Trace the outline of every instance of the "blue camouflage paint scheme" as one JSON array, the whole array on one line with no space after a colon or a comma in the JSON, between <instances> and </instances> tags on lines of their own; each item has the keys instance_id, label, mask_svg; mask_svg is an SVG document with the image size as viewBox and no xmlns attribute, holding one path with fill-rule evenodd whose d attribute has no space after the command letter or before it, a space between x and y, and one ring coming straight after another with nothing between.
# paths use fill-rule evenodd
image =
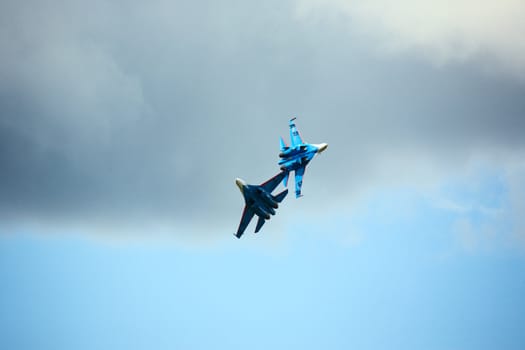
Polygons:
<instances>
[{"instance_id":1,"label":"blue camouflage paint scheme","mask_svg":"<svg viewBox=\"0 0 525 350\"><path fill-rule=\"evenodd\" d=\"M309 144L303 142L294 122L296 118L295 117L289 120L290 134L290 139L291 145L287 146L281 136L280 141L280 152L279 156L281 159L278 163L282 171L286 173L283 180L286 187L290 171L295 171L295 190L296 198L302 197L301 196L302 181L306 167L316 154L324 151L329 146L325 143L317 144Z\"/></svg>"},{"instance_id":2,"label":"blue camouflage paint scheme","mask_svg":"<svg viewBox=\"0 0 525 350\"><path fill-rule=\"evenodd\" d=\"M266 220L270 219L271 215L275 215L278 204L285 198L288 193L288 188L274 196L270 193L276 188L286 175L286 172L282 172L260 185L250 185L240 179L236 179L236 183L244 197L245 205L239 226L237 231L234 235L238 238L240 238L254 215L259 216L255 231L256 234L262 227Z\"/></svg>"}]
</instances>

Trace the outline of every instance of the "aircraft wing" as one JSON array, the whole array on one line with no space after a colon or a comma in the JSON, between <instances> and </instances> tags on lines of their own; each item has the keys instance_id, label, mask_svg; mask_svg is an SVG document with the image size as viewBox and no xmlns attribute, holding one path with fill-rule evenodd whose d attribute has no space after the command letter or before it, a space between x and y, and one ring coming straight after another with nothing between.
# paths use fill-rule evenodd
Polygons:
<instances>
[{"instance_id":1,"label":"aircraft wing","mask_svg":"<svg viewBox=\"0 0 525 350\"><path fill-rule=\"evenodd\" d=\"M240 238L243 234L246 228L254 215L254 211L249 208L245 205L238 229L236 234L234 235L238 238Z\"/></svg>"},{"instance_id":2,"label":"aircraft wing","mask_svg":"<svg viewBox=\"0 0 525 350\"><path fill-rule=\"evenodd\" d=\"M271 193L279 184L284 178L286 176L286 172L282 170L282 172L276 175L259 186L263 187L268 193L272 194Z\"/></svg>"},{"instance_id":3,"label":"aircraft wing","mask_svg":"<svg viewBox=\"0 0 525 350\"><path fill-rule=\"evenodd\" d=\"M295 122L294 123L295 118L292 118L289 123L290 131L290 137L291 147L294 147L298 145L303 144L303 142L296 127Z\"/></svg>"},{"instance_id":4,"label":"aircraft wing","mask_svg":"<svg viewBox=\"0 0 525 350\"><path fill-rule=\"evenodd\" d=\"M302 179L305 171L305 169L306 167L304 166L301 167L295 170L295 184L296 198L302 197L301 196Z\"/></svg>"}]
</instances>

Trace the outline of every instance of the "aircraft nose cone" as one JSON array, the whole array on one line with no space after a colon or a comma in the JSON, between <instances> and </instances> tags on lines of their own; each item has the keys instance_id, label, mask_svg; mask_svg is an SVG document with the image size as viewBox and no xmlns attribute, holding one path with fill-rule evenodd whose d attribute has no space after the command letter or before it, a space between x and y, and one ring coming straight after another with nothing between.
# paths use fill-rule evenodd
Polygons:
<instances>
[{"instance_id":1,"label":"aircraft nose cone","mask_svg":"<svg viewBox=\"0 0 525 350\"><path fill-rule=\"evenodd\" d=\"M328 144L326 143L323 143L316 145L318 149L318 153L322 153L328 146Z\"/></svg>"},{"instance_id":2,"label":"aircraft nose cone","mask_svg":"<svg viewBox=\"0 0 525 350\"><path fill-rule=\"evenodd\" d=\"M236 177L235 182L241 192L245 191L244 190L244 186L246 185L245 181L241 180L243 179L237 178Z\"/></svg>"}]
</instances>

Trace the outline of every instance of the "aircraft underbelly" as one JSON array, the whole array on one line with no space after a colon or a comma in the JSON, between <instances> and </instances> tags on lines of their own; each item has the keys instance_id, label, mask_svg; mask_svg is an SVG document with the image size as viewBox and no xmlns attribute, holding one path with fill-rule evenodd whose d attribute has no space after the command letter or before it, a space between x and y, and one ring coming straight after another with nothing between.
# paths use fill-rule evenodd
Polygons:
<instances>
[{"instance_id":1,"label":"aircraft underbelly","mask_svg":"<svg viewBox=\"0 0 525 350\"><path fill-rule=\"evenodd\" d=\"M281 165L281 168L284 170L290 171L294 171L302 167L305 167L310 161L310 159L306 159L302 158L304 159L297 159L286 163Z\"/></svg>"},{"instance_id":2,"label":"aircraft underbelly","mask_svg":"<svg viewBox=\"0 0 525 350\"><path fill-rule=\"evenodd\" d=\"M271 211L267 209L269 208L264 208L263 206L259 205L260 206L256 206L254 211L255 211L256 214L261 217L268 218L270 217ZM275 214L275 212L272 207L273 214Z\"/></svg>"}]
</instances>

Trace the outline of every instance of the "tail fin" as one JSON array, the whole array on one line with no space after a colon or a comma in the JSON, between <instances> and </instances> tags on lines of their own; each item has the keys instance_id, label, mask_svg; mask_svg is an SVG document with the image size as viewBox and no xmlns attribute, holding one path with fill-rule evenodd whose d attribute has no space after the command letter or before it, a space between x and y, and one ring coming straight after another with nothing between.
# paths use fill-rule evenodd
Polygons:
<instances>
[{"instance_id":1,"label":"tail fin","mask_svg":"<svg viewBox=\"0 0 525 350\"><path fill-rule=\"evenodd\" d=\"M282 202L288 193L288 189L287 189L283 191L275 196L274 195L274 200L280 203L281 202Z\"/></svg>"},{"instance_id":2,"label":"tail fin","mask_svg":"<svg viewBox=\"0 0 525 350\"><path fill-rule=\"evenodd\" d=\"M281 152L282 152L289 148L286 144L282 137L280 137L280 148Z\"/></svg>"}]
</instances>

